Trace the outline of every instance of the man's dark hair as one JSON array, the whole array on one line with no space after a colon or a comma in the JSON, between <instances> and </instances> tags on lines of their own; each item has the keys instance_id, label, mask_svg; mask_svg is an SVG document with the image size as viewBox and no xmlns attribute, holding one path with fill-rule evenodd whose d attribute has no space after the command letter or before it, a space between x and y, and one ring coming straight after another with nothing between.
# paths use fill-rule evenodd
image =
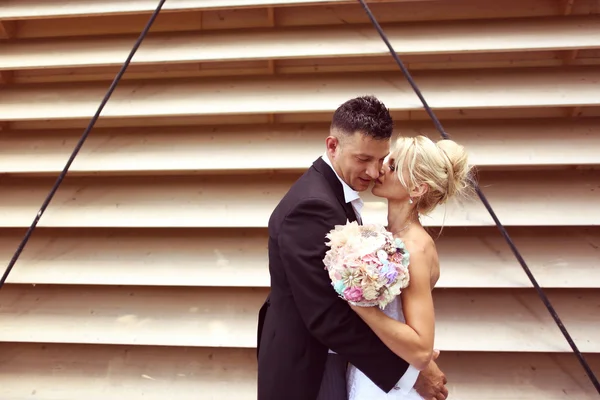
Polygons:
<instances>
[{"instance_id":1,"label":"man's dark hair","mask_svg":"<svg viewBox=\"0 0 600 400\"><path fill-rule=\"evenodd\" d=\"M391 138L393 131L393 120L386 106L374 96L361 96L347 101L340 106L333 114L331 129L350 135L358 132L376 139L387 139Z\"/></svg>"}]
</instances>

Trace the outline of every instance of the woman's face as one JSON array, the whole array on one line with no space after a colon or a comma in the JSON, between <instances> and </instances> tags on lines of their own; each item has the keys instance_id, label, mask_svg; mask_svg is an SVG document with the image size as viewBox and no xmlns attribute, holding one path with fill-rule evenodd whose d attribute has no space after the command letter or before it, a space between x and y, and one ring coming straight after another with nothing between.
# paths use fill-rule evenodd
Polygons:
<instances>
[{"instance_id":1,"label":"woman's face","mask_svg":"<svg viewBox=\"0 0 600 400\"><path fill-rule=\"evenodd\" d=\"M408 201L410 196L406 188L403 186L398 177L395 165L396 160L389 156L385 161L381 169L379 178L375 180L375 183L372 190L373 195L395 201ZM403 169L403 177L405 181L408 181L408 174L405 167Z\"/></svg>"}]
</instances>

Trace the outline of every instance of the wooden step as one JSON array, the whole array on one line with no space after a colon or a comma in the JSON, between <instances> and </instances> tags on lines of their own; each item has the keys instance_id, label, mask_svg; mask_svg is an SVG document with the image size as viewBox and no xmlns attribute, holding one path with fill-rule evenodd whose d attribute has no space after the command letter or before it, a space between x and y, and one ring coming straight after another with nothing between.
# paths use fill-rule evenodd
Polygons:
<instances>
[{"instance_id":1,"label":"wooden step","mask_svg":"<svg viewBox=\"0 0 600 400\"><path fill-rule=\"evenodd\" d=\"M26 247L8 278L9 283L32 284L87 285L229 287L268 287L270 283L268 271L267 234L266 229L100 229L38 228ZM497 228L459 228L445 227L438 238L439 230L431 230L440 257L442 273L437 286L441 288L521 288L533 286ZM600 288L600 253L596 250L600 245L600 229L559 227L543 228L511 227L508 233L517 246L540 286L547 288ZM8 264L24 235L22 230L0 230L0 266Z\"/></svg>"}]
</instances>

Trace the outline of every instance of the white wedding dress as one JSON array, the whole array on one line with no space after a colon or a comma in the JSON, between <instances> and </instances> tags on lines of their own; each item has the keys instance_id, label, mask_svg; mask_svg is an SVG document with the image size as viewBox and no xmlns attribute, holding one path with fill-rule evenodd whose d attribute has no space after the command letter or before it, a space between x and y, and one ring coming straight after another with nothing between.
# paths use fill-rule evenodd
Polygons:
<instances>
[{"instance_id":1,"label":"white wedding dress","mask_svg":"<svg viewBox=\"0 0 600 400\"><path fill-rule=\"evenodd\" d=\"M347 380L348 400L423 400L423 398L418 394L414 388L407 393L399 390L393 389L388 393L384 392L377 386L365 375L358 369L351 364L347 370ZM398 296L383 309L384 313L394 319L405 322L404 316L402 311L401 296Z\"/></svg>"}]
</instances>

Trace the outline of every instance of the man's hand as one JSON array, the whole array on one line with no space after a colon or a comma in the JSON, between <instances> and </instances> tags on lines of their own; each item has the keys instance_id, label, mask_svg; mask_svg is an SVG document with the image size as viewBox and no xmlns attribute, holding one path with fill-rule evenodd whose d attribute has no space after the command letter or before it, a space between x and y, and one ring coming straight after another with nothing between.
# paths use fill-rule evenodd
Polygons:
<instances>
[{"instance_id":1,"label":"man's hand","mask_svg":"<svg viewBox=\"0 0 600 400\"><path fill-rule=\"evenodd\" d=\"M446 400L448 396L448 391L445 386L447 382L446 376L438 367L434 360L439 356L439 351L435 350L432 359L427 367L421 371L413 388L426 400Z\"/></svg>"}]
</instances>

